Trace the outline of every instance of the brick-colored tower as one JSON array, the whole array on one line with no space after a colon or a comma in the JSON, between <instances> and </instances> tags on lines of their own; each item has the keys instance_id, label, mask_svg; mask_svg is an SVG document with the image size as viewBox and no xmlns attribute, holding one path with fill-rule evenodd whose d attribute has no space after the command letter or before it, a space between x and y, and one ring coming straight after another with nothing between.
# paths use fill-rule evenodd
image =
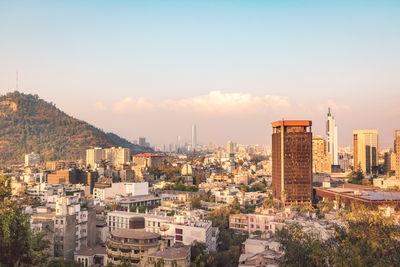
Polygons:
<instances>
[{"instance_id":1,"label":"brick-colored tower","mask_svg":"<svg viewBox=\"0 0 400 267\"><path fill-rule=\"evenodd\" d=\"M272 186L273 198L281 201L284 200L288 203L298 203L311 202L313 197L312 194L312 133L311 131L312 121L303 121L283 120L272 123L273 130L272 139Z\"/></svg>"}]
</instances>

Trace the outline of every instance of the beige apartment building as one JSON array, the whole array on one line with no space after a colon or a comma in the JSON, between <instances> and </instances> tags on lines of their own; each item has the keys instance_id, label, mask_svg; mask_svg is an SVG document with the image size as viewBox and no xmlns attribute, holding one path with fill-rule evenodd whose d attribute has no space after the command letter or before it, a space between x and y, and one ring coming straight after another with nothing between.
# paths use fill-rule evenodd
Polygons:
<instances>
[{"instance_id":1,"label":"beige apartment building","mask_svg":"<svg viewBox=\"0 0 400 267\"><path fill-rule=\"evenodd\" d=\"M378 164L378 130L353 130L353 144L354 170L359 170L366 174L372 174L374 169Z\"/></svg>"},{"instance_id":2,"label":"beige apartment building","mask_svg":"<svg viewBox=\"0 0 400 267\"><path fill-rule=\"evenodd\" d=\"M326 140L320 136L313 136L312 140L313 168L313 172L316 173L331 173L331 156L328 152L328 145Z\"/></svg>"},{"instance_id":3,"label":"beige apartment building","mask_svg":"<svg viewBox=\"0 0 400 267\"><path fill-rule=\"evenodd\" d=\"M108 165L115 166L119 166L128 163L130 160L130 149L128 148L124 148L120 147L116 148L115 147L104 149L97 147L98 148L88 149L86 151L86 166L90 166L91 168L95 168L99 167L99 166L103 160L107 161Z\"/></svg>"}]
</instances>

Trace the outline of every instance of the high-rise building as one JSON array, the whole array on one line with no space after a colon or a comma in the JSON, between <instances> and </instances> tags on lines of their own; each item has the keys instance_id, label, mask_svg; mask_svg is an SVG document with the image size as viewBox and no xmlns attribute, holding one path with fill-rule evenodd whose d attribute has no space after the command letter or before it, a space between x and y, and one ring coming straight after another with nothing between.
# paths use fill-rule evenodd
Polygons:
<instances>
[{"instance_id":1,"label":"high-rise building","mask_svg":"<svg viewBox=\"0 0 400 267\"><path fill-rule=\"evenodd\" d=\"M400 179L400 130L396 130L395 133L395 159L396 157L395 164L395 174L397 179Z\"/></svg>"},{"instance_id":2,"label":"high-rise building","mask_svg":"<svg viewBox=\"0 0 400 267\"><path fill-rule=\"evenodd\" d=\"M102 148L96 147L95 148L86 150L86 166L90 166L92 168L96 168L100 163L102 159Z\"/></svg>"},{"instance_id":3,"label":"high-rise building","mask_svg":"<svg viewBox=\"0 0 400 267\"><path fill-rule=\"evenodd\" d=\"M378 130L353 130L353 146L354 170L359 170L366 174L372 174L374 170L378 164Z\"/></svg>"},{"instance_id":4,"label":"high-rise building","mask_svg":"<svg viewBox=\"0 0 400 267\"><path fill-rule=\"evenodd\" d=\"M93 149L87 149L86 152L86 166L90 166L92 168L96 168L100 165L101 161L105 160L109 165L114 166L118 166L122 164L128 163L130 160L130 149L128 148L124 148L120 147L116 148L115 147L104 149L97 147Z\"/></svg>"},{"instance_id":5,"label":"high-rise building","mask_svg":"<svg viewBox=\"0 0 400 267\"><path fill-rule=\"evenodd\" d=\"M25 156L25 166L35 166L40 164L40 155L36 153L32 152L33 153L27 154Z\"/></svg>"},{"instance_id":6,"label":"high-rise building","mask_svg":"<svg viewBox=\"0 0 400 267\"><path fill-rule=\"evenodd\" d=\"M192 131L191 146L192 151L194 151L196 149L197 145L197 131L196 124L193 124L192 127Z\"/></svg>"},{"instance_id":7,"label":"high-rise building","mask_svg":"<svg viewBox=\"0 0 400 267\"><path fill-rule=\"evenodd\" d=\"M235 143L231 141L228 141L226 145L226 153L231 154L235 152Z\"/></svg>"},{"instance_id":8,"label":"high-rise building","mask_svg":"<svg viewBox=\"0 0 400 267\"><path fill-rule=\"evenodd\" d=\"M139 146L146 146L146 138L144 137L139 137Z\"/></svg>"},{"instance_id":9,"label":"high-rise building","mask_svg":"<svg viewBox=\"0 0 400 267\"><path fill-rule=\"evenodd\" d=\"M290 120L286 121L283 120L272 123L273 130L272 139L272 186L273 198L282 201L290 203L303 202L312 202L312 133L311 131L312 121L294 121Z\"/></svg>"},{"instance_id":10,"label":"high-rise building","mask_svg":"<svg viewBox=\"0 0 400 267\"><path fill-rule=\"evenodd\" d=\"M328 152L328 145L326 140L320 136L313 136L312 141L312 151L313 159L312 157L313 165L313 172L316 173L331 173L331 158L329 153Z\"/></svg>"},{"instance_id":11,"label":"high-rise building","mask_svg":"<svg viewBox=\"0 0 400 267\"><path fill-rule=\"evenodd\" d=\"M181 136L177 136L177 140L176 151L178 154L180 152L181 144Z\"/></svg>"},{"instance_id":12,"label":"high-rise building","mask_svg":"<svg viewBox=\"0 0 400 267\"><path fill-rule=\"evenodd\" d=\"M129 148L125 148L119 147L118 148L112 147L113 148L103 149L103 159L105 159L110 165L115 166L119 166L119 165L128 163L130 160L130 150Z\"/></svg>"},{"instance_id":13,"label":"high-rise building","mask_svg":"<svg viewBox=\"0 0 400 267\"><path fill-rule=\"evenodd\" d=\"M331 111L329 107L328 112L327 127L326 131L328 140L328 151L327 151L331 156L331 165L338 165L338 132L335 119L331 114Z\"/></svg>"}]
</instances>

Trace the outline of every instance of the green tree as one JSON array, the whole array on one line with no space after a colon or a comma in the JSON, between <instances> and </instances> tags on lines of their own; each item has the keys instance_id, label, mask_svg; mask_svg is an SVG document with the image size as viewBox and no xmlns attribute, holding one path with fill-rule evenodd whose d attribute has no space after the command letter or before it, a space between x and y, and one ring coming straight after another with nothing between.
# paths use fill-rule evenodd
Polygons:
<instances>
[{"instance_id":1,"label":"green tree","mask_svg":"<svg viewBox=\"0 0 400 267\"><path fill-rule=\"evenodd\" d=\"M58 258L51 261L47 264L47 267L83 267L83 265L82 264L71 259Z\"/></svg>"},{"instance_id":2,"label":"green tree","mask_svg":"<svg viewBox=\"0 0 400 267\"><path fill-rule=\"evenodd\" d=\"M347 175L348 181L348 183L357 184L362 184L362 180L364 179L364 175L363 175L362 171L358 170L359 171L353 171Z\"/></svg>"},{"instance_id":3,"label":"green tree","mask_svg":"<svg viewBox=\"0 0 400 267\"><path fill-rule=\"evenodd\" d=\"M396 222L393 217L385 217L382 212L370 209L361 205L352 205L351 209L341 215L348 225L344 226L336 226L331 237L326 240L322 240L316 236L312 236L303 232L299 226L291 225L283 229L277 233L278 240L281 244L281 249L285 253L281 260L281 266L397 266L400 261L400 227Z\"/></svg>"},{"instance_id":4,"label":"green tree","mask_svg":"<svg viewBox=\"0 0 400 267\"><path fill-rule=\"evenodd\" d=\"M46 261L48 256L45 251L48 247L48 241L44 239L44 233L33 233L30 228L29 217L23 210L23 203L18 203L14 200L11 199L10 180L3 176L0 179L0 266L42 266Z\"/></svg>"}]
</instances>

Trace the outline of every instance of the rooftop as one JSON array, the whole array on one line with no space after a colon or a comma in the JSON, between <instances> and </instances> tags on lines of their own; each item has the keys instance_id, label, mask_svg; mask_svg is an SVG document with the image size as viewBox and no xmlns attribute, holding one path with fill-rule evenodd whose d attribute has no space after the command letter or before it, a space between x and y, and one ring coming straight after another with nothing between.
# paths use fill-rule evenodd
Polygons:
<instances>
[{"instance_id":1,"label":"rooftop","mask_svg":"<svg viewBox=\"0 0 400 267\"><path fill-rule=\"evenodd\" d=\"M188 246L184 246L182 247L174 247L168 248L162 251L158 251L150 255L149 256L161 258L166 259L172 259L170 260L176 259L180 259L188 257L190 254L190 247Z\"/></svg>"},{"instance_id":2,"label":"rooftop","mask_svg":"<svg viewBox=\"0 0 400 267\"><path fill-rule=\"evenodd\" d=\"M138 154L132 156L134 157L163 157L166 155L160 154L144 153L142 154Z\"/></svg>"},{"instance_id":3,"label":"rooftop","mask_svg":"<svg viewBox=\"0 0 400 267\"><path fill-rule=\"evenodd\" d=\"M85 248L78 251L73 254L77 255L88 256L92 256L98 254L107 254L106 249L106 247L102 246L95 246L97 247L89 248Z\"/></svg>"},{"instance_id":4,"label":"rooftop","mask_svg":"<svg viewBox=\"0 0 400 267\"><path fill-rule=\"evenodd\" d=\"M155 233L148 232L139 230L129 229L116 229L111 232L111 234L114 236L123 238L140 239L153 239L158 238L161 236L159 234Z\"/></svg>"},{"instance_id":5,"label":"rooftop","mask_svg":"<svg viewBox=\"0 0 400 267\"><path fill-rule=\"evenodd\" d=\"M277 121L272 123L272 128L281 127L282 125L283 122L283 126L304 126L305 127L312 126L312 121L304 120L283 120L281 121Z\"/></svg>"}]
</instances>

